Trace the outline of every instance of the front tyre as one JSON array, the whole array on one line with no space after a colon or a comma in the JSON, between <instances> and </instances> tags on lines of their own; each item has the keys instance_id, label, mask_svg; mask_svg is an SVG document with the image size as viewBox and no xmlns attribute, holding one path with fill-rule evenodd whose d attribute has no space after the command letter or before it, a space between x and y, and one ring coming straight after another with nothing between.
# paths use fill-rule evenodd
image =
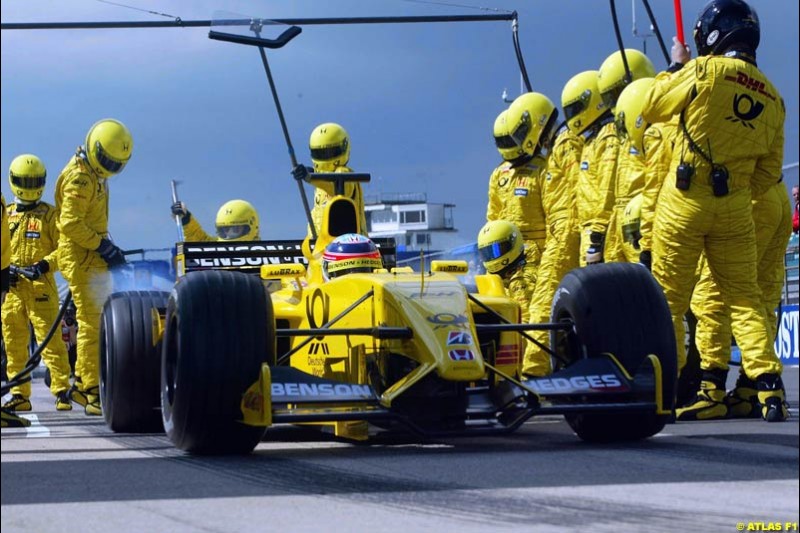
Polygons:
<instances>
[{"instance_id":1,"label":"front tyre","mask_svg":"<svg viewBox=\"0 0 800 533\"><path fill-rule=\"evenodd\" d=\"M169 293L156 291L130 291L112 294L105 304L101 316L100 343L100 392L103 414L107 425L113 432L161 432L162 428L159 399L161 344L155 337L156 332L154 312L159 308L166 308Z\"/></svg>"},{"instance_id":2,"label":"front tyre","mask_svg":"<svg viewBox=\"0 0 800 533\"><path fill-rule=\"evenodd\" d=\"M662 371L663 409L670 410L673 406L677 374L677 356L674 331L668 307L660 287L650 273L640 265L621 263L607 263L574 270L566 275L558 288L552 311L553 322L570 320L575 324L572 332L551 332L551 345L564 359L573 361L585 357L595 357L605 353L612 353L629 374L633 376L645 365L650 365L647 356L652 353L658 357ZM656 412L626 412L622 411L565 415L566 420L581 439L593 442L605 442L644 439L661 431L670 417Z\"/></svg>"},{"instance_id":3,"label":"front tyre","mask_svg":"<svg viewBox=\"0 0 800 533\"><path fill-rule=\"evenodd\" d=\"M167 435L176 447L187 452L201 454L234 454L251 452L263 436L265 428L245 425L242 421L241 402L243 394L258 379L262 363L274 364L276 351L275 324L270 296L260 278L237 272L208 270L190 273L177 282L171 293L167 308L161 370L161 397L163 420Z\"/></svg>"}]
</instances>

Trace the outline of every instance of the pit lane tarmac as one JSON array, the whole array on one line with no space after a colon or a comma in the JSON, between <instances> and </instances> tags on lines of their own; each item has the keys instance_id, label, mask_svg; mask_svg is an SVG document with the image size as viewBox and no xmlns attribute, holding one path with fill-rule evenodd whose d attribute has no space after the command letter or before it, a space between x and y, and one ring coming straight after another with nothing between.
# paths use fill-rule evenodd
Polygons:
<instances>
[{"instance_id":1,"label":"pit lane tarmac","mask_svg":"<svg viewBox=\"0 0 800 533\"><path fill-rule=\"evenodd\" d=\"M513 435L424 441L400 436L380 436L368 445L340 441L309 428L286 426L273 428L252 455L240 457L191 457L175 449L163 434L112 434L100 418L86 417L80 407L66 413L55 411L53 400L39 378L34 383L32 427L2 430L2 481L0 497L2 531L133 531L396 531L400 530L473 531L501 530L528 531L736 531L739 525L793 524L798 522L798 369L786 368L784 376L793 417L787 422L773 425L755 419L671 424L655 438L633 444L591 445L580 442L560 416L535 418Z\"/></svg>"}]
</instances>

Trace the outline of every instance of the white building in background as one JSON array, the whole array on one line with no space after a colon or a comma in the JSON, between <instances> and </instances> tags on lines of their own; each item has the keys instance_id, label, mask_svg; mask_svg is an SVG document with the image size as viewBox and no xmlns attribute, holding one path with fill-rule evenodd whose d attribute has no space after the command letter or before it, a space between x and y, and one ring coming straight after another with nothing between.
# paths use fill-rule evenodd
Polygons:
<instances>
[{"instance_id":1,"label":"white building in background","mask_svg":"<svg viewBox=\"0 0 800 533\"><path fill-rule=\"evenodd\" d=\"M457 231L454 226L453 211L456 205L444 203L428 203L426 193L383 193L376 195L365 195L365 202L368 233L370 237L388 237L395 238L398 251L425 251L449 249L457 245Z\"/></svg>"}]
</instances>

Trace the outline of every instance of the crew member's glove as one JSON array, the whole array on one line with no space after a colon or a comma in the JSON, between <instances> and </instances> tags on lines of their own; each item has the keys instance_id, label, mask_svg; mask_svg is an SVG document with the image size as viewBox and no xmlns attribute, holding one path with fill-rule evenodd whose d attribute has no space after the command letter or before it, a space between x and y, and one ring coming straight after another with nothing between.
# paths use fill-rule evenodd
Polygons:
<instances>
[{"instance_id":1,"label":"crew member's glove","mask_svg":"<svg viewBox=\"0 0 800 533\"><path fill-rule=\"evenodd\" d=\"M191 214L188 210L183 202L179 201L173 203L171 207L171 211L173 216L180 216L182 225L187 225L191 218Z\"/></svg>"},{"instance_id":2,"label":"crew member's glove","mask_svg":"<svg viewBox=\"0 0 800 533\"><path fill-rule=\"evenodd\" d=\"M590 245L586 253L586 265L597 264L604 262L603 252L604 250L604 234L597 232L592 232L590 235Z\"/></svg>"},{"instance_id":3,"label":"crew member's glove","mask_svg":"<svg viewBox=\"0 0 800 533\"><path fill-rule=\"evenodd\" d=\"M18 266L14 264L9 265L8 279L9 287L16 287L19 280Z\"/></svg>"},{"instance_id":4,"label":"crew member's glove","mask_svg":"<svg viewBox=\"0 0 800 533\"><path fill-rule=\"evenodd\" d=\"M306 181L308 178L310 173L313 173L313 168L305 166L301 164L297 164L292 171L292 175L296 180L301 181Z\"/></svg>"},{"instance_id":5,"label":"crew member's glove","mask_svg":"<svg viewBox=\"0 0 800 533\"><path fill-rule=\"evenodd\" d=\"M646 267L650 272L652 269L652 254L650 250L643 250L639 256L639 263Z\"/></svg>"},{"instance_id":6,"label":"crew member's glove","mask_svg":"<svg viewBox=\"0 0 800 533\"><path fill-rule=\"evenodd\" d=\"M49 264L44 258L38 262L26 268L28 272L28 278L32 281L38 280L42 275L46 274L50 269Z\"/></svg>"},{"instance_id":7,"label":"crew member's glove","mask_svg":"<svg viewBox=\"0 0 800 533\"><path fill-rule=\"evenodd\" d=\"M100 244L96 250L107 264L109 268L113 268L117 266L125 264L126 260L121 249L106 238L102 238Z\"/></svg>"}]
</instances>

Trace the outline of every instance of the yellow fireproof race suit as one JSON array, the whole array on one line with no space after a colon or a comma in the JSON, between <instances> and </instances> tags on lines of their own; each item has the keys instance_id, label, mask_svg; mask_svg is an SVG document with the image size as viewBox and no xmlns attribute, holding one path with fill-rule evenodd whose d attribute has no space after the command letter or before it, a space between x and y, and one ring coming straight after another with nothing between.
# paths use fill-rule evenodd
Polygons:
<instances>
[{"instance_id":1,"label":"yellow fireproof race suit","mask_svg":"<svg viewBox=\"0 0 800 533\"><path fill-rule=\"evenodd\" d=\"M183 225L184 240L188 242L202 242L222 240L210 235L205 232L200 223L196 220L194 216L191 216L186 224Z\"/></svg>"},{"instance_id":2,"label":"yellow fireproof race suit","mask_svg":"<svg viewBox=\"0 0 800 533\"><path fill-rule=\"evenodd\" d=\"M70 288L77 312L76 316L78 324L77 351L75 374L81 381L80 389L94 395L99 394L99 338L100 316L104 303L112 291L112 279L106 263L96 251L102 238L108 236L108 193L106 180L96 176L82 156L76 154L63 169L57 180L55 193L56 207L59 212L58 225L60 232L58 255L60 269Z\"/></svg>"},{"instance_id":3,"label":"yellow fireproof race suit","mask_svg":"<svg viewBox=\"0 0 800 533\"><path fill-rule=\"evenodd\" d=\"M486 221L504 220L514 223L520 230L525 246L525 265L509 273L503 280L509 297L520 303L522 322L527 322L531 296L537 280L537 272L545 242L546 228L542 203L542 192L541 187L547 165L546 159L536 156L526 162L515 166L509 161L504 162L494 170L489 179L488 200Z\"/></svg>"},{"instance_id":4,"label":"yellow fireproof race suit","mask_svg":"<svg viewBox=\"0 0 800 533\"><path fill-rule=\"evenodd\" d=\"M646 97L643 118L652 123L666 121L674 115L681 115L677 140L667 177L660 195L653 228L653 273L664 290L675 328L680 369L685 363L683 314L688 310L693 287L694 274L701 253L705 253L711 272L732 315L732 329L741 350L744 370L751 380L764 373L780 374L782 366L774 351L757 281L757 253L751 199L764 193L780 179L783 154L785 112L782 99L775 88L755 66L741 59L721 56L705 56L690 61L676 73L661 72ZM709 159L717 166L713 173ZM686 171L687 165L692 165L693 172ZM682 164L682 173L675 173Z\"/></svg>"},{"instance_id":5,"label":"yellow fireproof race suit","mask_svg":"<svg viewBox=\"0 0 800 533\"><path fill-rule=\"evenodd\" d=\"M768 321L769 339L775 339L777 330L776 308L780 305L785 272L784 256L792 230L791 225L792 210L784 184L780 181L760 197L753 200L753 216L756 234L758 265L758 283L763 296L763 305ZM707 261L703 260L702 274L691 300L691 308L697 319L696 342L701 358L701 368L705 370L722 369L727 371L731 353L731 317L722 300L719 289L712 276ZM752 374L746 369L747 376Z\"/></svg>"},{"instance_id":6,"label":"yellow fireproof race suit","mask_svg":"<svg viewBox=\"0 0 800 533\"><path fill-rule=\"evenodd\" d=\"M7 208L11 239L11 263L21 267L27 267L42 260L46 260L50 269L36 280L30 280L19 274L15 287L11 288L2 308L2 328L8 360L8 375L13 376L23 369L28 359L29 333L29 322L33 327L36 340L41 342L57 318L59 305L58 293L53 273L58 269L57 250L58 244L57 213L53 206L44 202L40 202L34 205L12 204ZM54 336L42 351L42 357L51 373L51 391L53 395L69 389L70 367L66 347L59 336ZM31 396L31 382L10 389L12 394L20 394L27 398Z\"/></svg>"},{"instance_id":7,"label":"yellow fireproof race suit","mask_svg":"<svg viewBox=\"0 0 800 533\"><path fill-rule=\"evenodd\" d=\"M617 173L614 190L614 206L609 223L604 248L604 262L639 262L639 250L630 243L625 241L622 230L622 223L626 207L631 199L642 191L644 185L645 163L643 155L627 140L619 145Z\"/></svg>"},{"instance_id":8,"label":"yellow fireproof race suit","mask_svg":"<svg viewBox=\"0 0 800 533\"><path fill-rule=\"evenodd\" d=\"M619 141L612 118L601 119L598 125L590 127L584 134L585 142L582 152L577 187L577 213L581 230L580 239L580 266L586 266L586 253L590 246L590 237L592 233L599 234L605 238L614 204L614 190L619 148ZM599 125L599 131L595 130Z\"/></svg>"},{"instance_id":9,"label":"yellow fireproof race suit","mask_svg":"<svg viewBox=\"0 0 800 533\"><path fill-rule=\"evenodd\" d=\"M1 192L0 194L1 208L2 214L2 222L0 225L1 244L0 255L0 269L2 272L2 292L5 293L7 289L6 285L8 282L8 271L11 261L10 234L8 224L5 199Z\"/></svg>"},{"instance_id":10,"label":"yellow fireproof race suit","mask_svg":"<svg viewBox=\"0 0 800 533\"><path fill-rule=\"evenodd\" d=\"M677 123L674 119L669 122L652 124L645 130L643 138L643 145L645 161L645 170L643 190L643 198L640 213L640 250L650 252L652 249L652 227L658 196L669 171L675 139Z\"/></svg>"},{"instance_id":11,"label":"yellow fireproof race suit","mask_svg":"<svg viewBox=\"0 0 800 533\"><path fill-rule=\"evenodd\" d=\"M547 232L545 243L529 308L529 322L534 323L544 323L550 321L552 301L559 283L566 273L579 266L579 237L575 198L575 190L583 141L582 137L575 134L565 127L556 138L548 163L548 167L542 185L542 205L545 217ZM527 342L522 373L533 376L544 376L551 372L550 355L535 343ZM546 347L549 343L549 331L532 331L528 334Z\"/></svg>"}]
</instances>

